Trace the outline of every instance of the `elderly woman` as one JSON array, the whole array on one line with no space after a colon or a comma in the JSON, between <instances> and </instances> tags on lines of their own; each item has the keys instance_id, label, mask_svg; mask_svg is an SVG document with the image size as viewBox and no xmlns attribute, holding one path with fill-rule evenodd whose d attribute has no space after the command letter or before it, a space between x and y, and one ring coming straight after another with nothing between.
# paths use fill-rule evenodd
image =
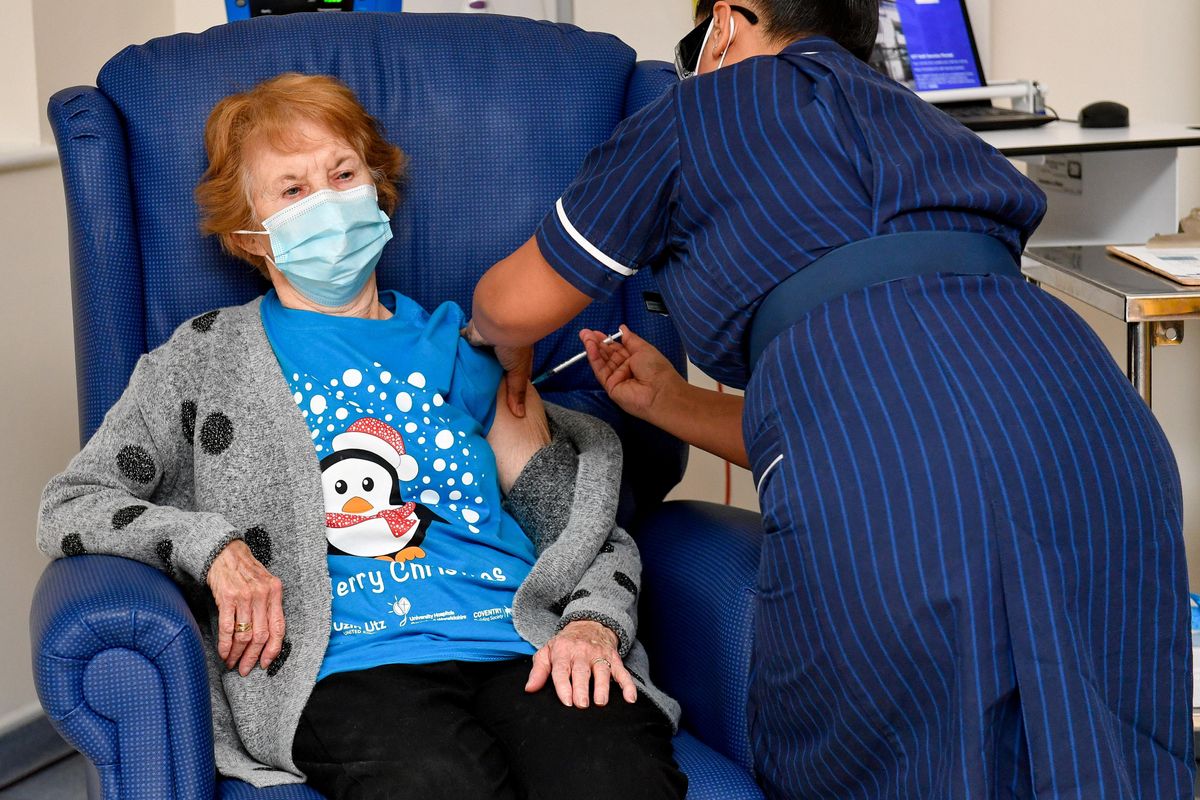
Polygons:
<instances>
[{"instance_id":1,"label":"elderly woman","mask_svg":"<svg viewBox=\"0 0 1200 800\"><path fill-rule=\"evenodd\" d=\"M673 761L670 742L679 707L647 681L646 655L634 638L640 561L633 541L614 523L620 451L611 430L590 417L542 405L531 389L523 420L509 412L496 359L462 340L463 313L450 302L428 313L407 297L378 289L373 272L387 241L404 160L346 87L328 78L285 74L217 104L207 124L209 167L197 192L206 231L269 278L273 289L247 305L209 312L182 325L166 344L141 358L125 392L87 446L45 489L39 520L39 545L52 558L94 551L134 558L164 570L179 582L200 612L209 666L219 772L261 786L305 781L329 797L546 798L683 797L687 783Z\"/></svg>"}]
</instances>

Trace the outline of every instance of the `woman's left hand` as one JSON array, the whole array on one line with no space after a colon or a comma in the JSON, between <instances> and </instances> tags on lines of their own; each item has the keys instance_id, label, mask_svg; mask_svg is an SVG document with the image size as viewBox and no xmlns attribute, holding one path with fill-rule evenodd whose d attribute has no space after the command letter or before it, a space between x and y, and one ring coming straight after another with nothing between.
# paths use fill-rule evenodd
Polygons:
<instances>
[{"instance_id":1,"label":"woman's left hand","mask_svg":"<svg viewBox=\"0 0 1200 800\"><path fill-rule=\"evenodd\" d=\"M590 684L594 681L594 703L599 706L607 705L609 697L610 680L615 680L620 685L625 702L632 703L637 700L637 689L632 677L625 668L617 650L619 639L615 633L600 623L589 621L575 621L570 623L535 654L532 669L525 690L529 693L537 692L544 687L548 678L552 678L557 695L564 705L587 708L591 698Z\"/></svg>"}]
</instances>

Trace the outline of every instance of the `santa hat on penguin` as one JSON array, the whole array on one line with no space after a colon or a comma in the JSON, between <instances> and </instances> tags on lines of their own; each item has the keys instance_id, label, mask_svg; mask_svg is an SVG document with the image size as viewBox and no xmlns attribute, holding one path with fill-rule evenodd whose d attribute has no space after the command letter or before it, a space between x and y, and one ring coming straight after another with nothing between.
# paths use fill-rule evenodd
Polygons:
<instances>
[{"instance_id":1,"label":"santa hat on penguin","mask_svg":"<svg viewBox=\"0 0 1200 800\"><path fill-rule=\"evenodd\" d=\"M335 437L332 444L334 451L351 450L360 450L374 454L392 466L400 481L412 481L418 473L418 465L416 459L406 453L403 437L395 428L377 419L364 417L353 424L342 433Z\"/></svg>"}]
</instances>

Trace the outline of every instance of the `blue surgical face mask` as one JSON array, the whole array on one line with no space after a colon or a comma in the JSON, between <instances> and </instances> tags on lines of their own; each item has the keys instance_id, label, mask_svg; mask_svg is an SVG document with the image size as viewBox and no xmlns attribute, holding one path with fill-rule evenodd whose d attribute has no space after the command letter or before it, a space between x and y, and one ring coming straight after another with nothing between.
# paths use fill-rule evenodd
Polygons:
<instances>
[{"instance_id":1,"label":"blue surgical face mask","mask_svg":"<svg viewBox=\"0 0 1200 800\"><path fill-rule=\"evenodd\" d=\"M319 305L332 308L345 306L358 294L373 272L381 256L383 247L393 238L388 216L379 208L375 185L368 184L345 191L321 190L279 211L262 222L263 231L236 231L245 234L269 235L274 265L304 297Z\"/></svg>"}]
</instances>

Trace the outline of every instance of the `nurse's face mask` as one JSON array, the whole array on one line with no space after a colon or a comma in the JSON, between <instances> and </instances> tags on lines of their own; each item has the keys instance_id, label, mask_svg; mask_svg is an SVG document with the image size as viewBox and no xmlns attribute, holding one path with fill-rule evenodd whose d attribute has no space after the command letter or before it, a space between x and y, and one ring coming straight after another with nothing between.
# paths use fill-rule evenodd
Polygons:
<instances>
[{"instance_id":1,"label":"nurse's face mask","mask_svg":"<svg viewBox=\"0 0 1200 800\"><path fill-rule=\"evenodd\" d=\"M698 71L700 60L711 34L715 18L711 17L698 25L677 44L675 51L675 67L680 80L694 76ZM753 26L760 20L754 12L742 6L730 5L731 12L740 13ZM729 40L718 64L718 69L722 67L729 48L736 33L736 21L731 13Z\"/></svg>"},{"instance_id":2,"label":"nurse's face mask","mask_svg":"<svg viewBox=\"0 0 1200 800\"><path fill-rule=\"evenodd\" d=\"M344 191L324 189L284 208L262 221L263 231L236 231L241 234L269 236L273 258L267 257L298 292L312 302L330 308L345 306L356 296L373 272L392 233L388 217L379 207L375 185L367 184Z\"/></svg>"}]
</instances>

